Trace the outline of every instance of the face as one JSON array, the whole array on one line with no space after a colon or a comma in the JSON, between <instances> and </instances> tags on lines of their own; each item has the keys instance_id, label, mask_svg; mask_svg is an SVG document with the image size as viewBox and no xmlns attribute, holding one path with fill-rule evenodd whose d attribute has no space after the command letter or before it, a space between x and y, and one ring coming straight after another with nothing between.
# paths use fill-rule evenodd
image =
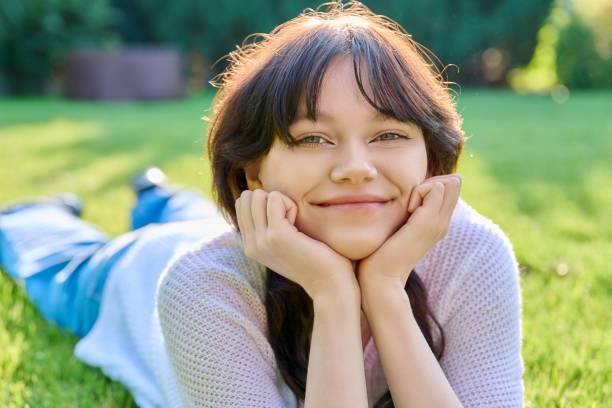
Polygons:
<instances>
[{"instance_id":1,"label":"face","mask_svg":"<svg viewBox=\"0 0 612 408\"><path fill-rule=\"evenodd\" d=\"M397 121L380 115L361 95L354 75L351 57L340 57L330 64L323 81L318 103L317 121L306 120L304 105L289 129L291 136L300 143L296 146L290 147L277 140L268 154L258 164L244 170L250 190L258 188L268 191L277 190L291 198L299 208L295 226L309 236L325 243L339 253L352 260L359 260L374 252L408 219L407 206L412 189L427 177L427 157L423 134L416 125ZM349 203L338 204L338 200Z\"/></svg>"}]
</instances>

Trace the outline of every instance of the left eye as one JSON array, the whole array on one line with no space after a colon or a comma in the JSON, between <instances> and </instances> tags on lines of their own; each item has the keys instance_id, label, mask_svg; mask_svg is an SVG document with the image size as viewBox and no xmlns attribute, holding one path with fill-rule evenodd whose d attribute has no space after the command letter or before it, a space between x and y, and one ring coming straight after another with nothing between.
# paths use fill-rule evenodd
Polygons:
<instances>
[{"instance_id":1,"label":"left eye","mask_svg":"<svg viewBox=\"0 0 612 408\"><path fill-rule=\"evenodd\" d=\"M316 135L309 135L297 141L297 143L315 145L319 144L323 144L326 140L320 136Z\"/></svg>"},{"instance_id":2,"label":"left eye","mask_svg":"<svg viewBox=\"0 0 612 408\"><path fill-rule=\"evenodd\" d=\"M389 132L381 134L374 140L391 141L402 139L406 139L406 137L397 133Z\"/></svg>"}]
</instances>

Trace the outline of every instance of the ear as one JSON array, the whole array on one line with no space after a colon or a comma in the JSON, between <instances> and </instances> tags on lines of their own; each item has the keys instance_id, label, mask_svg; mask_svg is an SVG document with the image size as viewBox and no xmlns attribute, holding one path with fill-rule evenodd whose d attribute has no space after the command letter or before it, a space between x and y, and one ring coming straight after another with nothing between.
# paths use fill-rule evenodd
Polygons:
<instances>
[{"instance_id":1,"label":"ear","mask_svg":"<svg viewBox=\"0 0 612 408\"><path fill-rule=\"evenodd\" d=\"M257 161L247 164L244 168L245 176L249 190L263 189L263 185L259 178L259 176L261 161L257 159Z\"/></svg>"}]
</instances>

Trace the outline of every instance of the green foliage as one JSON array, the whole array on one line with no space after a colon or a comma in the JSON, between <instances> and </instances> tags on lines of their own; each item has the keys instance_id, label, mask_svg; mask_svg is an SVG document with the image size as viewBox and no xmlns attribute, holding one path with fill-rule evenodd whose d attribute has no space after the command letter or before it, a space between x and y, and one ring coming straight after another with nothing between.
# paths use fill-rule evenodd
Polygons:
<instances>
[{"instance_id":1,"label":"green foliage","mask_svg":"<svg viewBox=\"0 0 612 408\"><path fill-rule=\"evenodd\" d=\"M209 65L233 50L247 35L258 32L268 32L283 21L296 16L306 7L317 6L312 1L302 0L276 0L228 1L210 2L195 0L114 0L113 4L122 12L122 18L117 28L125 42L133 44L171 44L186 52L197 52L205 55Z\"/></svg>"},{"instance_id":2,"label":"green foliage","mask_svg":"<svg viewBox=\"0 0 612 408\"><path fill-rule=\"evenodd\" d=\"M383 14L387 13L403 25L412 34L414 39L429 48L446 64L456 64L459 68L459 75L453 75L454 69L449 72L449 78L462 84L471 83L503 83L507 70L525 64L530 58L536 43L536 35L537 31L548 14L552 0L534 0L527 2L511 0L440 0L436 1L426 0L386 0L379 2L372 2L373 10Z\"/></svg>"},{"instance_id":3,"label":"green foliage","mask_svg":"<svg viewBox=\"0 0 612 408\"><path fill-rule=\"evenodd\" d=\"M410 0L364 1L376 13L385 15L399 22L418 41L433 51L444 64L454 64L460 67L460 75L451 79L461 82L502 82L507 69L526 63L531 56L536 42L535 34L547 15L552 0L532 0L527 4L513 0ZM307 7L315 8L320 4L319 0L264 0L205 2L198 0L114 0L114 5L122 11L124 17L118 28L125 41L135 43L152 43L159 42L177 45L182 49L201 52L211 61L215 61L234 49L248 33L269 32L275 25L294 17ZM488 49L494 49L493 67L483 62L482 53Z\"/></svg>"},{"instance_id":4,"label":"green foliage","mask_svg":"<svg viewBox=\"0 0 612 408\"><path fill-rule=\"evenodd\" d=\"M81 45L99 44L106 28L115 21L116 13L109 5L108 0L22 0L18 1L2 0L0 4L0 93L13 93L17 94L38 93L43 91L54 66L60 61L70 47Z\"/></svg>"},{"instance_id":5,"label":"green foliage","mask_svg":"<svg viewBox=\"0 0 612 408\"><path fill-rule=\"evenodd\" d=\"M3 0L0 4L0 93L38 93L43 91L51 73L69 48L77 44L102 42L108 33L105 29L112 23L123 41L129 44L164 44L176 46L188 55L197 57L200 65L210 66L231 51L249 34L269 32L278 24L296 16L307 7L316 8L320 0L265 0L208 2L199 0L35 0L12 1ZM547 14L551 0L531 0L528 5L512 0L442 0L438 1L422 0L382 0L375 2L365 2L374 12L386 15L400 23L418 41L435 53L443 63L439 68L449 64L458 65L459 74L456 69L446 71L447 79L461 83L503 83L506 70L525 63L531 56L535 43L535 34ZM219 72L224 66L223 62L215 66L213 73Z\"/></svg>"},{"instance_id":6,"label":"green foliage","mask_svg":"<svg viewBox=\"0 0 612 408\"><path fill-rule=\"evenodd\" d=\"M608 0L556 0L545 23L538 32L538 42L533 57L527 66L512 70L509 74L509 82L513 88L522 92L544 92L570 88L612 88L612 16L612 3Z\"/></svg>"},{"instance_id":7,"label":"green foliage","mask_svg":"<svg viewBox=\"0 0 612 408\"><path fill-rule=\"evenodd\" d=\"M558 78L562 83L571 88L589 88L612 87L612 58L609 51L607 57L604 57L603 52L598 51L592 30L584 23L580 17L575 16L568 25L561 30L556 47L556 69ZM609 22L612 24L612 14Z\"/></svg>"}]
</instances>

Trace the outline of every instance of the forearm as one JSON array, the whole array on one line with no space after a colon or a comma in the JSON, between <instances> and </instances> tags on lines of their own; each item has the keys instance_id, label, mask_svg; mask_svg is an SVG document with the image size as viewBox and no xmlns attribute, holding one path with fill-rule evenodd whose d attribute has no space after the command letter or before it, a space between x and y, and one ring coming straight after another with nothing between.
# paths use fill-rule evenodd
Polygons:
<instances>
[{"instance_id":1,"label":"forearm","mask_svg":"<svg viewBox=\"0 0 612 408\"><path fill-rule=\"evenodd\" d=\"M367 308L364 312L366 314L375 343L393 400L396 407L461 407L461 404L450 385L433 353L430 349L413 315L408 296L404 289L398 286L391 289L387 287L376 288L371 286L365 292Z\"/></svg>"},{"instance_id":2,"label":"forearm","mask_svg":"<svg viewBox=\"0 0 612 408\"><path fill-rule=\"evenodd\" d=\"M325 296L319 296L313 299L314 319L308 368L305 402L305 408L316 407L367 407L367 398L362 346L361 342L360 315L361 310L358 296L347 296L337 293L331 293Z\"/></svg>"}]
</instances>

